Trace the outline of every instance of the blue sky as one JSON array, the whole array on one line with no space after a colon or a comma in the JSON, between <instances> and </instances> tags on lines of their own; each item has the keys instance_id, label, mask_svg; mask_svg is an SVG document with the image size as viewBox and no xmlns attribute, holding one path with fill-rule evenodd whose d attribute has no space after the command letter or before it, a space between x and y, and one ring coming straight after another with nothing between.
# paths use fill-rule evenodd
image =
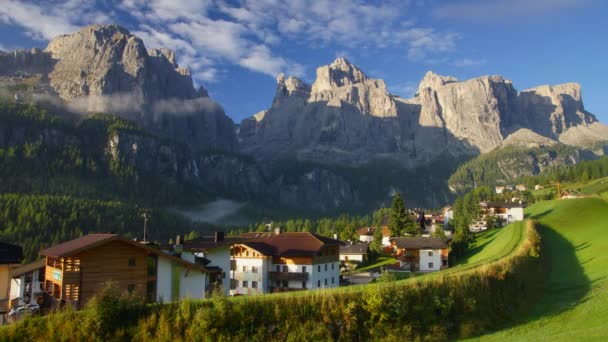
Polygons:
<instances>
[{"instance_id":1,"label":"blue sky","mask_svg":"<svg viewBox=\"0 0 608 342\"><path fill-rule=\"evenodd\" d=\"M56 35L73 32L86 25L98 23L118 23L143 39L147 47L168 47L176 50L178 63L191 69L195 82L206 87L211 97L220 103L234 120L238 121L270 106L279 72L298 76L310 84L314 81L316 67L329 63L340 55L346 57L370 76L385 79L390 92L407 97L413 95L419 81L427 70L464 79L491 74L499 74L512 81L518 90L544 84L579 82L582 86L585 107L603 122L608 124L608 104L604 77L608 76L608 2L600 0L408 0L400 1L294 0L286 1L270 0L244 1L135 0L113 1L108 0L26 1L3 0L0 9L0 49L11 50L18 48L43 47Z\"/></svg>"}]
</instances>

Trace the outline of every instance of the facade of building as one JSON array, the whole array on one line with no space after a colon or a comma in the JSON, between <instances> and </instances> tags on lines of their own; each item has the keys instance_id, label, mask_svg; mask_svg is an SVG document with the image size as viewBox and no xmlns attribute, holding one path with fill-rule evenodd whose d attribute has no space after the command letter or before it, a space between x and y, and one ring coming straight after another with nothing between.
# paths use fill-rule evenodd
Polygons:
<instances>
[{"instance_id":1,"label":"facade of building","mask_svg":"<svg viewBox=\"0 0 608 342\"><path fill-rule=\"evenodd\" d=\"M357 234L359 237L359 241L369 243L373 242L373 236L376 229L379 229L376 227L364 227L357 230ZM388 225L383 225L379 228L382 229L382 246L390 246L390 242L391 234Z\"/></svg>"},{"instance_id":2,"label":"facade of building","mask_svg":"<svg viewBox=\"0 0 608 342\"><path fill-rule=\"evenodd\" d=\"M41 251L40 255L45 256L45 281L44 290L55 300L79 306L86 304L93 296L101 291L107 282L111 281L121 290L141 296L150 301L170 301L188 297L193 298L204 298L208 287L206 269L202 266L185 260L144 244L124 238L116 234L91 234L57 245Z\"/></svg>"},{"instance_id":3,"label":"facade of building","mask_svg":"<svg viewBox=\"0 0 608 342\"><path fill-rule=\"evenodd\" d=\"M11 307L20 306L30 304L42 304L44 291L45 275L45 260L41 259L26 265L23 265L14 269L11 273L10 297Z\"/></svg>"},{"instance_id":4,"label":"facade of building","mask_svg":"<svg viewBox=\"0 0 608 342\"><path fill-rule=\"evenodd\" d=\"M15 268L19 267L23 258L22 247L8 243L0 242L0 324L6 323L6 315L10 309L10 305L9 301L10 293L11 273Z\"/></svg>"},{"instance_id":5,"label":"facade of building","mask_svg":"<svg viewBox=\"0 0 608 342\"><path fill-rule=\"evenodd\" d=\"M299 232L289 233L261 234L257 235L247 234L240 236L245 239L240 243L234 244L231 249L231 259L230 294L235 295L249 295L299 290L309 290L321 288L330 288L339 286L339 247L342 242L311 233Z\"/></svg>"},{"instance_id":6,"label":"facade of building","mask_svg":"<svg viewBox=\"0 0 608 342\"><path fill-rule=\"evenodd\" d=\"M400 269L413 272L430 272L442 270L448 267L448 247L446 242L440 238L426 237L400 237L391 239L391 243L393 250L393 256L398 260Z\"/></svg>"},{"instance_id":7,"label":"facade of building","mask_svg":"<svg viewBox=\"0 0 608 342\"><path fill-rule=\"evenodd\" d=\"M519 203L508 203L486 202L481 202L480 207L482 219L489 215L493 215L499 225L509 224L513 222L520 221L524 220L524 205Z\"/></svg>"}]
</instances>

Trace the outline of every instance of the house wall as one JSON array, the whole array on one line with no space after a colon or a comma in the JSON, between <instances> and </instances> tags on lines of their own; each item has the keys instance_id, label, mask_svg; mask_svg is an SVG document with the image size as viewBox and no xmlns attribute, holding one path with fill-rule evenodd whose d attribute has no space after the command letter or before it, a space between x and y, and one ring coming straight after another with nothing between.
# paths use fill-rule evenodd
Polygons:
<instances>
[{"instance_id":1,"label":"house wall","mask_svg":"<svg viewBox=\"0 0 608 342\"><path fill-rule=\"evenodd\" d=\"M136 247L124 242L116 240L74 255L73 258L80 259L80 275L76 272L64 272L62 291L65 292L65 288L68 282L74 285L80 285L81 294L80 301L81 306L85 304L96 294L100 292L108 281L113 281L121 291L127 291L130 284L134 287L134 293L145 298L147 277L147 251ZM130 266L128 260L135 257L135 266ZM69 278L67 273L74 273ZM46 279L49 279L48 274Z\"/></svg>"},{"instance_id":2,"label":"house wall","mask_svg":"<svg viewBox=\"0 0 608 342\"><path fill-rule=\"evenodd\" d=\"M172 297L172 266L171 261L166 258L159 257L157 265L157 279L156 300L160 302L161 301L171 301Z\"/></svg>"},{"instance_id":3,"label":"house wall","mask_svg":"<svg viewBox=\"0 0 608 342\"><path fill-rule=\"evenodd\" d=\"M258 294L267 293L269 284L268 286L269 259L261 257L256 258L234 257L236 265L236 270L232 271L232 278L237 281L236 288L231 292L234 294L239 294L243 295L252 294ZM252 288L252 282L257 281L257 288ZM257 273L252 272L252 267L257 267ZM247 270L243 272L243 266L245 266ZM245 287L243 281L247 282Z\"/></svg>"},{"instance_id":4,"label":"house wall","mask_svg":"<svg viewBox=\"0 0 608 342\"><path fill-rule=\"evenodd\" d=\"M372 242L373 240L373 236L369 235L360 235L359 238L360 241L363 242Z\"/></svg>"},{"instance_id":5,"label":"house wall","mask_svg":"<svg viewBox=\"0 0 608 342\"><path fill-rule=\"evenodd\" d=\"M222 269L222 286L224 290L225 295L229 295L230 285L230 246L226 245L211 249L205 253L206 258L212 262L207 266L213 266L218 267Z\"/></svg>"},{"instance_id":6,"label":"house wall","mask_svg":"<svg viewBox=\"0 0 608 342\"><path fill-rule=\"evenodd\" d=\"M516 207L512 208L507 209L507 223L515 222L524 220L524 211L523 207Z\"/></svg>"},{"instance_id":7,"label":"house wall","mask_svg":"<svg viewBox=\"0 0 608 342\"><path fill-rule=\"evenodd\" d=\"M10 299L13 300L19 298L17 305L33 304L36 303L36 294L41 294L43 291L43 282L39 282L39 273L46 271L42 268L22 275L11 280L10 291ZM30 303L24 303L23 298L25 293L26 287L25 279L28 275L32 277Z\"/></svg>"},{"instance_id":8,"label":"house wall","mask_svg":"<svg viewBox=\"0 0 608 342\"><path fill-rule=\"evenodd\" d=\"M336 262L321 263L312 265L313 267L313 271L309 277L309 282L310 286L308 288L312 289L325 288L333 288L339 286L339 263L336 257ZM327 284L324 282L327 278Z\"/></svg>"},{"instance_id":9,"label":"house wall","mask_svg":"<svg viewBox=\"0 0 608 342\"><path fill-rule=\"evenodd\" d=\"M0 300L8 299L9 297L10 280L10 265L8 264L4 264L0 265Z\"/></svg>"},{"instance_id":10,"label":"house wall","mask_svg":"<svg viewBox=\"0 0 608 342\"><path fill-rule=\"evenodd\" d=\"M348 261L363 262L364 260L364 255L362 254L340 254L340 260L343 261Z\"/></svg>"},{"instance_id":11,"label":"house wall","mask_svg":"<svg viewBox=\"0 0 608 342\"><path fill-rule=\"evenodd\" d=\"M421 249L420 252L420 271L426 272L433 271L437 271L441 269L442 264L441 255L442 251L439 249L435 250L427 249ZM432 263L432 267L429 267L429 263ZM429 253L433 254L429 257Z\"/></svg>"},{"instance_id":12,"label":"house wall","mask_svg":"<svg viewBox=\"0 0 608 342\"><path fill-rule=\"evenodd\" d=\"M180 299L189 298L196 299L200 299L205 297L205 293L207 282L207 277L206 273L199 270L188 270L182 267L179 267L180 281ZM175 264L174 267L178 267Z\"/></svg>"},{"instance_id":13,"label":"house wall","mask_svg":"<svg viewBox=\"0 0 608 342\"><path fill-rule=\"evenodd\" d=\"M24 284L25 279L25 275L15 278L11 279L10 290L10 297L8 297L12 300L17 298L21 298L18 305L23 305L23 302L22 297L24 292L24 288L22 288L21 284Z\"/></svg>"}]
</instances>

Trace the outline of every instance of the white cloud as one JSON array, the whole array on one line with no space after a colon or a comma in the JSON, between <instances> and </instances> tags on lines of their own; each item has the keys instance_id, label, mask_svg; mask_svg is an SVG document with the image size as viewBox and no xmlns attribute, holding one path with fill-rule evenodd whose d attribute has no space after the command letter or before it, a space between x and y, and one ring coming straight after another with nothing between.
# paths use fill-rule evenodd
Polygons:
<instances>
[{"instance_id":1,"label":"white cloud","mask_svg":"<svg viewBox=\"0 0 608 342\"><path fill-rule=\"evenodd\" d=\"M479 0L471 0L463 2L449 2L434 9L433 13L437 18L444 19L448 18L491 23L495 23L496 21L509 20L552 13L558 10L568 9L585 5L592 2L592 0L497 0L493 1Z\"/></svg>"},{"instance_id":2,"label":"white cloud","mask_svg":"<svg viewBox=\"0 0 608 342\"><path fill-rule=\"evenodd\" d=\"M488 62L484 59L476 59L464 58L462 59L458 59L451 62L450 64L457 67L473 67L482 65Z\"/></svg>"},{"instance_id":3,"label":"white cloud","mask_svg":"<svg viewBox=\"0 0 608 342\"><path fill-rule=\"evenodd\" d=\"M93 23L107 23L110 19L108 16L95 8L95 1L85 1L74 0L66 1L49 5L43 7L33 2L29 2L8 0L3 0L2 6L0 6L0 20L6 23L20 26L26 29L28 34L35 39L42 40L54 38L55 36L73 32L77 30L83 25Z\"/></svg>"}]
</instances>

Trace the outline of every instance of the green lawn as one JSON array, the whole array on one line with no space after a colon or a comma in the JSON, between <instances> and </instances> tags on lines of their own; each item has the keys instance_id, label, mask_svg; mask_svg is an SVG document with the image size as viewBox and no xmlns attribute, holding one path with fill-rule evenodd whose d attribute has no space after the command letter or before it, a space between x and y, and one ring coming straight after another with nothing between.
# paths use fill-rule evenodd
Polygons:
<instances>
[{"instance_id":1,"label":"green lawn","mask_svg":"<svg viewBox=\"0 0 608 342\"><path fill-rule=\"evenodd\" d=\"M391 265L398 263L396 259L389 256L380 256L375 260L370 263L366 264L363 264L352 272L352 274L364 272L367 272L373 270L379 269L384 266Z\"/></svg>"},{"instance_id":2,"label":"green lawn","mask_svg":"<svg viewBox=\"0 0 608 342\"><path fill-rule=\"evenodd\" d=\"M608 198L608 176L603 178L597 179L584 183L581 182L563 183L560 190L571 190L573 189L578 190L584 195L597 194L605 198ZM549 186L540 190L536 190L532 191L533 195L538 196L547 194L552 191L556 191L555 186Z\"/></svg>"},{"instance_id":3,"label":"green lawn","mask_svg":"<svg viewBox=\"0 0 608 342\"><path fill-rule=\"evenodd\" d=\"M465 255L457 260L456 265L476 265L481 263L485 263L499 259L506 256L515 250L524 236L525 222L517 222L501 228L497 228L476 234L474 241Z\"/></svg>"},{"instance_id":4,"label":"green lawn","mask_svg":"<svg viewBox=\"0 0 608 342\"><path fill-rule=\"evenodd\" d=\"M529 216L536 217L541 224L541 235L545 244L543 249L549 256L546 278L546 289L530 313L507 329L481 337L481 340L502 341L530 341L547 340L554 341L607 340L608 330L608 202L599 198L584 198L541 202L527 209Z\"/></svg>"}]
</instances>

